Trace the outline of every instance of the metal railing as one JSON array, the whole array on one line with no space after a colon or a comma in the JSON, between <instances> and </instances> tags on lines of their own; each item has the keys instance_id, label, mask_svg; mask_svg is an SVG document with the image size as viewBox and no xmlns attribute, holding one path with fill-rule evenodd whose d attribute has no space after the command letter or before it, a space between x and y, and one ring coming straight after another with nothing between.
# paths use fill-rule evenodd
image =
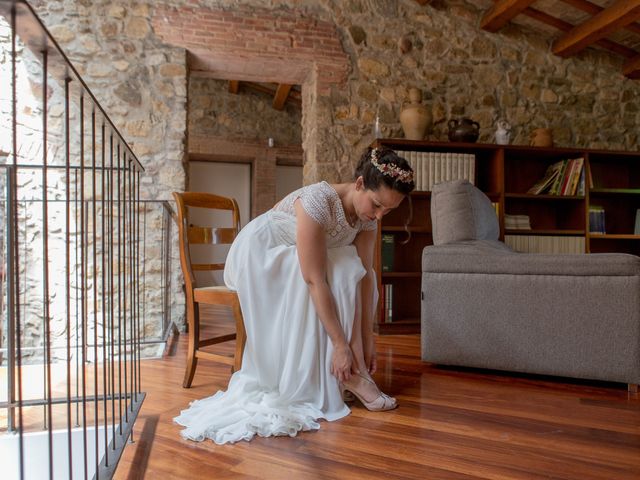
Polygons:
<instances>
[{"instance_id":1,"label":"metal railing","mask_svg":"<svg viewBox=\"0 0 640 480\"><path fill-rule=\"evenodd\" d=\"M0 19L4 18L9 44L0 87L0 183L0 323L0 374L6 374L6 399L0 398L0 432L4 414L7 434L0 436L0 460L4 478L111 478L145 397L140 372L141 351L165 338L172 323L169 309L171 214L168 203L141 200L141 164L98 102L27 2L0 0ZM32 87L28 92L18 87L26 83ZM37 454L37 442L42 441L43 451Z\"/></svg>"}]
</instances>

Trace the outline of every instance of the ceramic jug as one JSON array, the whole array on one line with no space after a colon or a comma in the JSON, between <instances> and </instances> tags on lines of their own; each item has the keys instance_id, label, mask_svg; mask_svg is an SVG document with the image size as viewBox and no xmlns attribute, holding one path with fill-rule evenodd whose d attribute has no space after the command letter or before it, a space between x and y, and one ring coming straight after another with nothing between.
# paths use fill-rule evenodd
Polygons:
<instances>
[{"instance_id":1,"label":"ceramic jug","mask_svg":"<svg viewBox=\"0 0 640 480\"><path fill-rule=\"evenodd\" d=\"M537 128L532 131L530 135L530 145L540 147L553 147L553 141L552 130L549 128Z\"/></svg>"},{"instance_id":2,"label":"ceramic jug","mask_svg":"<svg viewBox=\"0 0 640 480\"><path fill-rule=\"evenodd\" d=\"M479 134L479 123L468 118L463 118L459 120L455 119L450 119L448 123L449 130L448 135L449 140L453 142L467 142L471 143L477 141Z\"/></svg>"},{"instance_id":3,"label":"ceramic jug","mask_svg":"<svg viewBox=\"0 0 640 480\"><path fill-rule=\"evenodd\" d=\"M509 123L505 120L498 120L497 124L497 128L495 134L495 140L496 144L503 145L508 145L510 141L511 127Z\"/></svg>"},{"instance_id":4,"label":"ceramic jug","mask_svg":"<svg viewBox=\"0 0 640 480\"><path fill-rule=\"evenodd\" d=\"M428 108L422 104L422 92L417 88L411 88L409 91L410 102L404 106L400 115L400 122L406 138L412 140L423 140L426 134L430 130L432 123L432 115Z\"/></svg>"}]
</instances>

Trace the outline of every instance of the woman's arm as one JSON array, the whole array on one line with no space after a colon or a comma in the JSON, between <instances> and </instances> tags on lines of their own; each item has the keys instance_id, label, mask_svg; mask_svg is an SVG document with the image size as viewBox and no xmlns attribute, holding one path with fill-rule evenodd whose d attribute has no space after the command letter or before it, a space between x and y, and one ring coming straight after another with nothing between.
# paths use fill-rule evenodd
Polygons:
<instances>
[{"instance_id":1,"label":"woman's arm","mask_svg":"<svg viewBox=\"0 0 640 480\"><path fill-rule=\"evenodd\" d=\"M340 382L348 381L355 366L352 357L352 353L337 315L334 299L327 281L327 249L324 229L305 212L299 199L294 204L297 221L297 250L303 279L307 284L317 313L334 347L331 372Z\"/></svg>"},{"instance_id":2,"label":"woman's arm","mask_svg":"<svg viewBox=\"0 0 640 480\"><path fill-rule=\"evenodd\" d=\"M376 279L373 268L373 262L376 237L376 230L370 231L360 231L354 240L354 244L364 267L366 270L366 274L361 281L361 318L364 359L369 373L375 373L377 367L374 336L373 332L375 312L373 303Z\"/></svg>"}]
</instances>

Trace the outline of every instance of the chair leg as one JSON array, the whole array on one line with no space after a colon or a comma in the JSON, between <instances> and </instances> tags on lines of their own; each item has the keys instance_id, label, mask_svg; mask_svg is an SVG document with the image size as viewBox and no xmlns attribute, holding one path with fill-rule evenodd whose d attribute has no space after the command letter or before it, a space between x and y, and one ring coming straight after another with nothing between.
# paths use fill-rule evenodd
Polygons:
<instances>
[{"instance_id":1,"label":"chair leg","mask_svg":"<svg viewBox=\"0 0 640 480\"><path fill-rule=\"evenodd\" d=\"M239 303L237 300L233 307L233 312L236 324L236 345L234 359L234 364L233 371L239 371L242 366L242 358L246 342L246 332L244 326L243 318Z\"/></svg>"},{"instance_id":2,"label":"chair leg","mask_svg":"<svg viewBox=\"0 0 640 480\"><path fill-rule=\"evenodd\" d=\"M187 361L185 373L183 381L183 388L190 388L196 370L197 362L196 350L199 343L199 311L198 304L191 299L187 299L187 318L189 327L188 338L189 339L188 344Z\"/></svg>"}]
</instances>

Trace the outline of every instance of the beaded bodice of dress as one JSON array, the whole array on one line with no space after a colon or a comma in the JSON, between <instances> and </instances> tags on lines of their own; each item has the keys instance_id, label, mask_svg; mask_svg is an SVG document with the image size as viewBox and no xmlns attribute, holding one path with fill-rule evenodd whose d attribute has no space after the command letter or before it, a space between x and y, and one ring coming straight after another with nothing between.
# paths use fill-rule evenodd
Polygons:
<instances>
[{"instance_id":1,"label":"beaded bodice of dress","mask_svg":"<svg viewBox=\"0 0 640 480\"><path fill-rule=\"evenodd\" d=\"M348 223L339 195L331 185L324 181L303 187L289 194L274 207L273 211L284 213L293 221L293 225L295 229L295 213L294 204L296 200L300 199L305 212L323 227L326 234L327 246L331 248L348 245L352 243L358 233L362 230L375 230L377 226L377 221L363 222L358 218L353 226Z\"/></svg>"}]
</instances>

